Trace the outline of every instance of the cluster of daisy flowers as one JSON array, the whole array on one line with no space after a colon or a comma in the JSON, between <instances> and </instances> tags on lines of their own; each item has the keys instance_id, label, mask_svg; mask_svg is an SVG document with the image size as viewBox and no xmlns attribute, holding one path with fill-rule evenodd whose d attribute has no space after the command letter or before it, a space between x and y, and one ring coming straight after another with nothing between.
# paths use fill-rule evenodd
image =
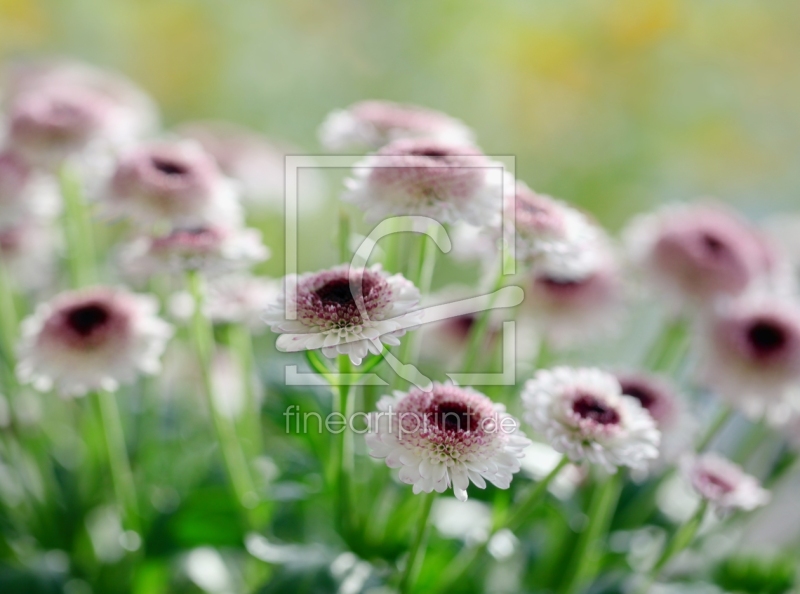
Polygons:
<instances>
[{"instance_id":1,"label":"cluster of daisy flowers","mask_svg":"<svg viewBox=\"0 0 800 594\"><path fill-rule=\"evenodd\" d=\"M425 218L450 232L453 257L475 273L477 286L521 285L525 299L508 314L520 327L515 355L525 376L516 384L484 390L441 380L460 365L489 367L501 349L500 324L493 312L480 311L431 320L424 307L445 265L420 237L413 258L400 240L389 241L377 262L359 266L350 260L351 237L339 237L340 261L325 270L287 275L281 283L252 271L271 254L253 220L281 211L284 156L290 149L229 123L197 122L161 130L155 103L126 78L78 62L58 61L15 63L5 75L0 162L0 259L4 358L13 368L8 394L21 384L71 397L112 392L162 370L162 355L188 320L201 367L210 367L216 340L211 323L237 326L252 334L271 327L280 353L305 352L313 370L331 385L340 413L351 412L359 381L385 360L392 369L385 394L369 412L366 452L393 470L415 495L451 492L463 503L471 489L506 488L544 446L561 460L539 483L545 488L567 466L582 480L614 485L622 474L638 481L664 477L678 467L697 497L722 517L767 505L771 495L739 465L707 449L723 422L701 432L698 411L718 410L723 420L735 414L787 433L800 422L800 300L796 286L799 257L764 229L711 199L669 206L631 220L618 239L577 206L534 190L477 147L471 128L439 111L382 101L365 101L330 114L319 130L326 150L354 153L357 159L339 194L343 212L364 214L354 224L375 224L394 217ZM586 345L619 341L633 306L647 302L659 314L664 330L651 347L638 340L638 364L621 366L604 347L604 364L570 367ZM261 500L235 432L215 416L214 425L236 497L248 509ZM348 476L353 466L353 444L337 443L330 447L336 496L345 540L355 525ZM545 495L535 488L494 529L512 529ZM92 228L106 223L118 242L98 257ZM36 305L18 325L12 306L20 295ZM480 296L480 289L440 287L443 295ZM414 580L414 548L401 581L401 590ZM205 388L214 417L214 383L206 377ZM512 253L516 272L504 279L507 256Z\"/></svg>"}]
</instances>

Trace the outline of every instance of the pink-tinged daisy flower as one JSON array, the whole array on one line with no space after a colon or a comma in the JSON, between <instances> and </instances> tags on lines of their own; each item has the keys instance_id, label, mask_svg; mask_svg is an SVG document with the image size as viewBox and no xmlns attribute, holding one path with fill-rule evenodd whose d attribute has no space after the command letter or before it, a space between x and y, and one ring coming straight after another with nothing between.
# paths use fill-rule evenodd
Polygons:
<instances>
[{"instance_id":1,"label":"pink-tinged daisy flower","mask_svg":"<svg viewBox=\"0 0 800 594\"><path fill-rule=\"evenodd\" d=\"M506 413L503 405L494 403L484 395L472 389L435 383L429 393L415 388L408 393L396 391L393 396L384 396L377 405L378 412L372 413L366 441L371 457L385 459L387 466L400 469L400 480L413 486L414 493L435 491L441 493L452 486L456 499L467 501L467 488L471 482L484 489L487 481L502 489L508 488L513 477L520 469L523 452L531 443L519 428L517 420Z\"/></svg>"},{"instance_id":2,"label":"pink-tinged daisy flower","mask_svg":"<svg viewBox=\"0 0 800 594\"><path fill-rule=\"evenodd\" d=\"M603 250L598 247L595 251L594 264L590 270L577 275L564 274L563 269L541 266L534 268L533 277L525 296L525 313L531 317L536 328L550 344L558 348L568 348L613 333L619 326L623 316L627 291L621 271L609 250Z\"/></svg>"},{"instance_id":3,"label":"pink-tinged daisy flower","mask_svg":"<svg viewBox=\"0 0 800 594\"><path fill-rule=\"evenodd\" d=\"M800 410L800 304L794 300L781 297L752 295L747 297L721 304L706 316L698 328L696 338L700 351L699 373L702 381L722 398L752 418L765 418L773 424L782 424L793 411Z\"/></svg>"},{"instance_id":4,"label":"pink-tinged daisy flower","mask_svg":"<svg viewBox=\"0 0 800 594\"><path fill-rule=\"evenodd\" d=\"M213 121L201 121L181 125L176 131L179 136L196 141L215 159L221 171L238 184L243 201L255 208L265 208L279 211L284 205L284 181L286 176L285 157L292 154L300 154L299 150L286 144L275 142L257 133L232 123ZM316 170L303 168L299 173L298 186L300 209L319 206L323 197L323 181Z\"/></svg>"},{"instance_id":5,"label":"pink-tinged daisy flower","mask_svg":"<svg viewBox=\"0 0 800 594\"><path fill-rule=\"evenodd\" d=\"M223 225L234 226L241 223L242 213L234 185L222 175L213 158L194 141L162 141L142 145L122 156L104 193L103 206L108 217L128 217L140 225L152 225L168 223L177 227L188 227L208 225Z\"/></svg>"},{"instance_id":6,"label":"pink-tinged daisy flower","mask_svg":"<svg viewBox=\"0 0 800 594\"><path fill-rule=\"evenodd\" d=\"M502 165L491 161L478 150L467 145L454 145L426 139L410 139L393 142L357 164L353 170L353 176L347 180L343 200L353 203L365 211L367 220L375 222L395 215L418 215L430 217L441 223L455 223L461 220L474 225L493 224L500 216L504 177Z\"/></svg>"},{"instance_id":7,"label":"pink-tinged daisy flower","mask_svg":"<svg viewBox=\"0 0 800 594\"><path fill-rule=\"evenodd\" d=\"M210 225L200 227L186 228L176 228L166 235L140 237L124 248L121 255L123 269L133 278L146 278L158 273L173 273L191 270L201 270L207 274L216 275L248 267L269 258L269 250L262 242L259 230L248 228L232 228Z\"/></svg>"},{"instance_id":8,"label":"pink-tinged daisy flower","mask_svg":"<svg viewBox=\"0 0 800 594\"><path fill-rule=\"evenodd\" d=\"M683 472L693 489L714 508L718 515L723 516L734 511L750 511L768 504L771 494L761 486L756 478L747 474L736 464L714 453L708 453L695 457L686 459L682 465Z\"/></svg>"},{"instance_id":9,"label":"pink-tinged daisy flower","mask_svg":"<svg viewBox=\"0 0 800 594\"><path fill-rule=\"evenodd\" d=\"M386 101L364 101L355 104L344 110L337 110L328 115L319 130L320 141L326 149L336 151L361 151L376 150L395 140L410 138L425 138L453 144L471 144L475 141L473 133L465 124L443 113L418 106L398 104Z\"/></svg>"},{"instance_id":10,"label":"pink-tinged daisy flower","mask_svg":"<svg viewBox=\"0 0 800 594\"><path fill-rule=\"evenodd\" d=\"M546 438L552 447L576 462L584 460L600 465L613 473L619 465L637 469L645 469L649 462L657 458L659 453L660 434L652 417L635 398L623 395L620 384L614 376L598 369L558 367L551 370L542 370L526 383L522 395L526 412L525 419Z\"/></svg>"},{"instance_id":11,"label":"pink-tinged daisy flower","mask_svg":"<svg viewBox=\"0 0 800 594\"><path fill-rule=\"evenodd\" d=\"M263 314L265 306L278 300L282 290L279 280L242 274L232 274L213 279L209 282L205 305L205 313L214 323L236 323L243 324L253 332L259 332L264 329Z\"/></svg>"},{"instance_id":12,"label":"pink-tinged daisy flower","mask_svg":"<svg viewBox=\"0 0 800 594\"><path fill-rule=\"evenodd\" d=\"M583 213L563 202L535 192L518 180L515 185L509 182L506 187L505 209L508 217L513 216L514 224L506 240L514 242L516 258L520 261L542 266L550 270L558 270L562 276L576 276L588 274L596 264L598 250L591 247L601 241L605 241L603 232Z\"/></svg>"},{"instance_id":13,"label":"pink-tinged daisy flower","mask_svg":"<svg viewBox=\"0 0 800 594\"><path fill-rule=\"evenodd\" d=\"M631 257L658 289L679 304L706 304L716 297L739 295L758 281L766 281L775 271L775 256L763 238L746 221L721 206L706 204L693 205L671 205L651 214L634 219L624 235Z\"/></svg>"},{"instance_id":14,"label":"pink-tinged daisy flower","mask_svg":"<svg viewBox=\"0 0 800 594\"><path fill-rule=\"evenodd\" d=\"M673 462L688 449L692 447L697 429L697 424L672 384L666 377L640 372L618 372L614 374L620 384L623 394L636 399L653 418L661 434L660 459L664 464Z\"/></svg>"},{"instance_id":15,"label":"pink-tinged daisy flower","mask_svg":"<svg viewBox=\"0 0 800 594\"><path fill-rule=\"evenodd\" d=\"M56 229L45 222L34 219L27 222L8 226L0 227L0 260L16 286L24 290L31 290L40 289L56 279L55 271L56 255L58 236Z\"/></svg>"},{"instance_id":16,"label":"pink-tinged daisy flower","mask_svg":"<svg viewBox=\"0 0 800 594\"><path fill-rule=\"evenodd\" d=\"M158 305L155 298L130 293L124 290L104 287L97 287L88 289L63 293L38 307L33 315L23 321L17 373L21 381L33 384L36 389L44 391L54 388L65 396L81 396L93 390L115 390L121 384L131 383L140 373L155 374L160 370L160 358L172 333L171 326L157 317Z\"/></svg>"},{"instance_id":17,"label":"pink-tinged daisy flower","mask_svg":"<svg viewBox=\"0 0 800 594\"><path fill-rule=\"evenodd\" d=\"M279 349L288 352L321 348L324 355L331 358L348 354L354 365L359 365L368 352L379 354L382 345L396 346L400 343L399 339L408 329L421 321L423 311L414 311L420 300L419 290L400 274L389 276L378 264L362 271L350 269L347 264L318 272L286 276L285 289L276 302L268 308L263 318L274 332L281 334L276 343ZM287 311L297 314L295 319L287 319ZM297 291L293 297L289 293L293 287Z\"/></svg>"},{"instance_id":18,"label":"pink-tinged daisy flower","mask_svg":"<svg viewBox=\"0 0 800 594\"><path fill-rule=\"evenodd\" d=\"M120 76L79 64L54 62L30 67L12 82L7 113L8 123L7 144L37 166L48 168L56 167L66 158L75 156L82 159L95 160L115 151L154 129L157 117L154 105L144 93Z\"/></svg>"},{"instance_id":19,"label":"pink-tinged daisy flower","mask_svg":"<svg viewBox=\"0 0 800 594\"><path fill-rule=\"evenodd\" d=\"M0 153L0 225L14 225L28 220L32 217L51 217L57 215L60 207L60 195L53 181L47 176L35 171L21 156L13 152L7 150Z\"/></svg>"}]
</instances>

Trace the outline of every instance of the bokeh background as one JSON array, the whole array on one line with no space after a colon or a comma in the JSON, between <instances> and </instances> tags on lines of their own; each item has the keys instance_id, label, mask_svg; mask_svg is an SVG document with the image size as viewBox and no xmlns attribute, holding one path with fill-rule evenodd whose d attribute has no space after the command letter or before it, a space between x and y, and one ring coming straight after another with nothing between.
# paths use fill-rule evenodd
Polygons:
<instances>
[{"instance_id":1,"label":"bokeh background","mask_svg":"<svg viewBox=\"0 0 800 594\"><path fill-rule=\"evenodd\" d=\"M0 56L66 54L122 70L146 87L162 105L166 125L195 118L223 118L242 123L317 153L316 128L328 111L367 97L420 103L453 114L473 126L487 153L517 155L518 173L533 187L586 206L604 223L615 229L633 212L661 201L712 195L753 212L791 209L800 183L800 34L800 4L794 0L515 0L475 1L297 0L273 3L264 0L0 0Z\"/></svg>"}]
</instances>

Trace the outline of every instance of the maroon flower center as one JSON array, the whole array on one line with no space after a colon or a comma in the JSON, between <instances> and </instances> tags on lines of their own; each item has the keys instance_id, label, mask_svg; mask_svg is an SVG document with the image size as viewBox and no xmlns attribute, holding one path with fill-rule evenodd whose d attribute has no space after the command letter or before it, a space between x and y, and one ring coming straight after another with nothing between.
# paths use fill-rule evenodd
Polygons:
<instances>
[{"instance_id":1,"label":"maroon flower center","mask_svg":"<svg viewBox=\"0 0 800 594\"><path fill-rule=\"evenodd\" d=\"M465 431L476 431L478 424L477 415L470 410L469 406L464 403L458 402L443 402L435 405L430 415L432 423L441 430L458 432Z\"/></svg>"},{"instance_id":2,"label":"maroon flower center","mask_svg":"<svg viewBox=\"0 0 800 594\"><path fill-rule=\"evenodd\" d=\"M315 291L315 295L326 305L333 305L346 306L355 305L355 301L351 291L349 279L343 278L330 281Z\"/></svg>"},{"instance_id":3,"label":"maroon flower center","mask_svg":"<svg viewBox=\"0 0 800 594\"><path fill-rule=\"evenodd\" d=\"M785 329L775 322L767 320L758 320L751 324L747 330L747 338L750 345L757 356L769 356L781 351L789 340Z\"/></svg>"},{"instance_id":4,"label":"maroon flower center","mask_svg":"<svg viewBox=\"0 0 800 594\"><path fill-rule=\"evenodd\" d=\"M645 386L634 381L620 381L622 393L638 400L643 408L649 411L658 403L658 396Z\"/></svg>"},{"instance_id":5,"label":"maroon flower center","mask_svg":"<svg viewBox=\"0 0 800 594\"><path fill-rule=\"evenodd\" d=\"M712 487L716 491L722 494L731 493L734 489L734 485L719 476L712 473L708 473L703 476L706 483Z\"/></svg>"},{"instance_id":6,"label":"maroon flower center","mask_svg":"<svg viewBox=\"0 0 800 594\"><path fill-rule=\"evenodd\" d=\"M78 335L85 338L89 337L100 329L107 325L110 319L111 315L109 311L105 306L95 303L75 307L66 313L66 319L68 327Z\"/></svg>"},{"instance_id":7,"label":"maroon flower center","mask_svg":"<svg viewBox=\"0 0 800 594\"><path fill-rule=\"evenodd\" d=\"M610 425L619 423L620 419L619 413L613 408L593 396L587 395L582 395L575 399L572 406L573 412L583 419L591 420L602 425Z\"/></svg>"},{"instance_id":8,"label":"maroon flower center","mask_svg":"<svg viewBox=\"0 0 800 594\"><path fill-rule=\"evenodd\" d=\"M708 232L702 233L701 242L703 247L710 255L716 256L726 251L726 244L718 237Z\"/></svg>"},{"instance_id":9,"label":"maroon flower center","mask_svg":"<svg viewBox=\"0 0 800 594\"><path fill-rule=\"evenodd\" d=\"M152 167L157 171L162 174L169 177L179 177L187 175L189 172L189 167L185 164L172 159L161 157L153 157L151 160Z\"/></svg>"}]
</instances>

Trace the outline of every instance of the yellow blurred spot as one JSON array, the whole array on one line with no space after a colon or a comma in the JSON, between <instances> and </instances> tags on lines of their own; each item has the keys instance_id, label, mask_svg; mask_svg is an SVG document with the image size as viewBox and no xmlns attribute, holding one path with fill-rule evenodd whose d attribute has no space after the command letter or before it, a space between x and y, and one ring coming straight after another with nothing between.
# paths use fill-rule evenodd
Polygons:
<instances>
[{"instance_id":1,"label":"yellow blurred spot","mask_svg":"<svg viewBox=\"0 0 800 594\"><path fill-rule=\"evenodd\" d=\"M623 48L641 47L658 41L678 23L678 0L615 0L607 10L605 16L610 37L613 43Z\"/></svg>"},{"instance_id":2,"label":"yellow blurred spot","mask_svg":"<svg viewBox=\"0 0 800 594\"><path fill-rule=\"evenodd\" d=\"M42 42L50 33L50 24L46 14L36 0L0 0L0 54L29 48Z\"/></svg>"}]
</instances>

